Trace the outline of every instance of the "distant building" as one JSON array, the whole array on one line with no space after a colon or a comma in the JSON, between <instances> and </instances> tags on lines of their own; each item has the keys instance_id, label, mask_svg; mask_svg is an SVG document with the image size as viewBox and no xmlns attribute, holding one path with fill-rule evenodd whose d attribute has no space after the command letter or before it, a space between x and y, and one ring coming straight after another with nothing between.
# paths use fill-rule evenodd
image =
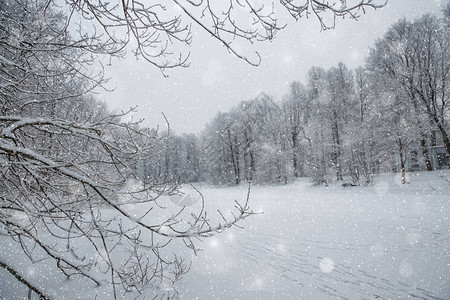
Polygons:
<instances>
[{"instance_id":1,"label":"distant building","mask_svg":"<svg viewBox=\"0 0 450 300\"><path fill-rule=\"evenodd\" d=\"M448 155L444 146L436 146L434 147L429 147L428 150L431 163L434 170L450 168L450 156ZM405 170L409 172L410 171L415 171L426 170L426 166L421 147L411 147L407 153L407 157L405 164ZM396 154L396 168L399 173L400 171L400 161L399 156L400 155Z\"/></svg>"}]
</instances>

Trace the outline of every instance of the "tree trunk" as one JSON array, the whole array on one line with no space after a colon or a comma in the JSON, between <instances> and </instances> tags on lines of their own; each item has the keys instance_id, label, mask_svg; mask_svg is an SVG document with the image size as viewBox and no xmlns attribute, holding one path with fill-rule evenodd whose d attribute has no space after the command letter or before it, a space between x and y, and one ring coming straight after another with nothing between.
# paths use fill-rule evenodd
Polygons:
<instances>
[{"instance_id":1,"label":"tree trunk","mask_svg":"<svg viewBox=\"0 0 450 300\"><path fill-rule=\"evenodd\" d=\"M398 138L398 143L400 160L401 176L401 183L404 184L406 183L406 173L405 166L406 158L403 154L404 148L403 142L402 142L401 138Z\"/></svg>"},{"instance_id":2,"label":"tree trunk","mask_svg":"<svg viewBox=\"0 0 450 300\"><path fill-rule=\"evenodd\" d=\"M240 183L239 172L239 168L238 163L235 156L235 150L233 146L233 142L231 138L231 134L230 129L228 126L227 128L228 142L230 151L231 161L233 166L234 178L234 184L237 185Z\"/></svg>"},{"instance_id":3,"label":"tree trunk","mask_svg":"<svg viewBox=\"0 0 450 300\"><path fill-rule=\"evenodd\" d=\"M406 183L406 177L405 166L403 161L401 161L401 183L404 184Z\"/></svg>"},{"instance_id":4,"label":"tree trunk","mask_svg":"<svg viewBox=\"0 0 450 300\"><path fill-rule=\"evenodd\" d=\"M293 159L293 174L295 178L298 178L298 155L297 151L298 141L297 137L294 132L294 134L292 136L292 141Z\"/></svg>"},{"instance_id":5,"label":"tree trunk","mask_svg":"<svg viewBox=\"0 0 450 300\"><path fill-rule=\"evenodd\" d=\"M427 171L433 171L433 167L430 158L428 148L426 144L426 141L423 135L421 141L420 139L420 143L422 151L422 152L424 159L426 165Z\"/></svg>"},{"instance_id":6,"label":"tree trunk","mask_svg":"<svg viewBox=\"0 0 450 300\"><path fill-rule=\"evenodd\" d=\"M448 135L443 126L439 124L438 127L441 133L444 144L445 147L448 155L450 156L450 140Z\"/></svg>"},{"instance_id":7,"label":"tree trunk","mask_svg":"<svg viewBox=\"0 0 450 300\"><path fill-rule=\"evenodd\" d=\"M341 155L340 148L340 140L338 127L337 120L337 116L335 116L332 127L333 147L334 148L333 153L333 162L335 166L336 172L336 179L337 181L341 181L343 179L342 176Z\"/></svg>"}]
</instances>

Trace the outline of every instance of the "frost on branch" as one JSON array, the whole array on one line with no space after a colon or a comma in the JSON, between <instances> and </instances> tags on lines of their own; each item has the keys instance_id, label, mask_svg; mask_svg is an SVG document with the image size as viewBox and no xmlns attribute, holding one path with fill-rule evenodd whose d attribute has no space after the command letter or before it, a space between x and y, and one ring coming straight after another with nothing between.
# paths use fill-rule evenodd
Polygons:
<instances>
[{"instance_id":1,"label":"frost on branch","mask_svg":"<svg viewBox=\"0 0 450 300\"><path fill-rule=\"evenodd\" d=\"M0 215L2 243L9 237L19 244L22 252L28 256L31 263L51 258L61 273L68 278L83 276L98 285L111 284L115 294L131 292L139 294L157 284L165 283L171 285L187 272L189 264L176 254L169 258L166 250L174 239L184 240L186 245L196 251L194 239L208 237L230 227L251 214L247 201L243 205L236 203L236 212L230 220L223 216L223 222L212 224L204 211L203 198L198 212L189 211L184 207L176 211L166 208L169 199L162 196L177 193L178 187L161 179L158 183L137 185L126 190L121 189L130 179L135 178L132 163L148 149L153 150L160 136L145 135L138 127L114 121L120 116L108 116L80 124L57 119L37 118L24 118L17 116L1 116L0 145L1 171L3 180L0 185ZM45 139L51 139L51 146L45 143ZM125 193L129 197L124 201Z\"/></svg>"},{"instance_id":2,"label":"frost on branch","mask_svg":"<svg viewBox=\"0 0 450 300\"><path fill-rule=\"evenodd\" d=\"M87 285L94 298L96 292L92 285L105 287L110 290L111 298L154 294L160 297L170 297L176 294L173 284L189 270L189 264L180 254L173 241L177 240L193 249L195 240L221 231L251 214L248 204L238 205L236 213L218 225L210 221L202 206L193 211L183 208L175 210L168 207L168 196L179 193L178 184L162 175L146 178L141 184L136 172L139 159L160 155L166 137L155 130L141 128L139 122L122 122L127 112L112 114L90 95L91 91L105 82L101 72L95 74L88 71L85 66L94 62L95 58L86 43L95 41L87 39L75 40L65 32L64 16L51 10L49 1L8 0L0 2L0 172L0 267L42 298L55 298L59 289L65 289L73 283L79 288ZM107 52L107 45L96 44ZM56 277L46 281L46 274ZM21 28L19 37L14 28Z\"/></svg>"},{"instance_id":3,"label":"frost on branch","mask_svg":"<svg viewBox=\"0 0 450 300\"><path fill-rule=\"evenodd\" d=\"M72 25L81 18L81 26L90 25L95 33L89 36L103 45L100 49L115 55L122 55L128 44L136 55L143 58L164 72L164 70L176 67L189 65L189 47L196 31L202 31L224 46L229 52L252 65L258 65L261 59L258 53L247 55L239 50L242 44L250 45L254 43L274 39L278 31L284 29L289 20L283 20L280 16L287 12L294 20L311 16L317 19L323 30L333 28L337 18L347 18L357 19L369 8L375 9L383 7L387 2L386 0L283 0L279 1L267 0L236 0L226 1L192 0L164 0L150 3L136 0L112 2L86 0L80 1L66 0L66 22ZM99 51L95 44L86 43L82 45L93 51ZM80 36L86 35L88 30L80 31ZM55 0L49 0L49 5L54 4Z\"/></svg>"}]
</instances>

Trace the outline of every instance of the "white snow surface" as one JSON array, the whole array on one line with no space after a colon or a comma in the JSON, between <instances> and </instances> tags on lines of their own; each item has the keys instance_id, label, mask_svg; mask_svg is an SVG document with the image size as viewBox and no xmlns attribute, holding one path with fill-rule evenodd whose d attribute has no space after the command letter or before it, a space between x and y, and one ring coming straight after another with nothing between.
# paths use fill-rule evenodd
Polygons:
<instances>
[{"instance_id":1,"label":"white snow surface","mask_svg":"<svg viewBox=\"0 0 450 300\"><path fill-rule=\"evenodd\" d=\"M293 183L283 186L254 186L251 191L250 205L254 211L264 213L247 218L239 224L245 228L231 228L198 244L203 250L196 256L188 249L175 244L169 246L193 260L191 270L176 287L181 299L399 299L450 299L450 170L408 173L408 184L400 185L400 174L383 174L376 177L374 186L365 187L342 187L339 183L326 187L313 186L308 179L300 179ZM0 238L0 259L9 262L23 262L22 275L46 286L45 291L57 299L111 299L111 292L105 287L96 287L90 282L64 279L53 266L43 262L31 265L9 240ZM247 192L247 187L218 188L202 184L198 186L206 200L205 207L212 215L219 208L226 217L231 210L235 200L243 202ZM26 299L27 290L17 291L17 284L4 270L0 270L0 299ZM218 213L213 219L220 221L221 217ZM153 294L141 298L152 298Z\"/></svg>"},{"instance_id":2,"label":"white snow surface","mask_svg":"<svg viewBox=\"0 0 450 300\"><path fill-rule=\"evenodd\" d=\"M401 185L399 174L383 174L376 178L374 187L342 187L339 183L329 187L313 187L307 178L285 186L255 186L251 192L251 207L265 213L245 220L242 224L245 230L235 228L209 240L205 240L204 251L195 258L191 271L178 288L182 299L450 299L450 171L408 173L409 184ZM243 198L246 191L245 186L226 189L202 189L207 199L220 201Z\"/></svg>"}]
</instances>

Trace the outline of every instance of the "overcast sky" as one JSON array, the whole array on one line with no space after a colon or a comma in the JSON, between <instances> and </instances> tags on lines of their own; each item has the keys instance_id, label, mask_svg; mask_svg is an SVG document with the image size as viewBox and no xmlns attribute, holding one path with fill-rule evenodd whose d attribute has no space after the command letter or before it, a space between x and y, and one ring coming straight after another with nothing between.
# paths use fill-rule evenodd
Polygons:
<instances>
[{"instance_id":1,"label":"overcast sky","mask_svg":"<svg viewBox=\"0 0 450 300\"><path fill-rule=\"evenodd\" d=\"M143 125L149 127L166 126L161 113L164 112L169 121L171 129L177 133L199 133L203 127L219 111L228 111L241 101L253 99L263 91L279 102L287 92L291 81L305 81L306 72L313 66L328 68L342 62L352 69L363 65L369 49L377 38L381 38L388 27L398 19L404 17L411 20L426 12L441 14L441 8L445 0L389 0L388 6L375 11L370 10L357 21L345 19L338 19L335 30L321 31L319 22L312 17L301 19L297 22L289 22L287 28L279 32L274 41L261 44L256 47L262 58L260 66L254 67L228 53L226 49L216 41L203 34L199 35L194 32L194 39L191 51L191 66L168 71L169 78L164 78L159 70L144 61L137 61L133 57L107 66L106 75L111 78L110 85L115 87L115 91L101 94L100 97L113 109L120 111L136 105L138 106L135 118L145 118Z\"/></svg>"}]
</instances>

